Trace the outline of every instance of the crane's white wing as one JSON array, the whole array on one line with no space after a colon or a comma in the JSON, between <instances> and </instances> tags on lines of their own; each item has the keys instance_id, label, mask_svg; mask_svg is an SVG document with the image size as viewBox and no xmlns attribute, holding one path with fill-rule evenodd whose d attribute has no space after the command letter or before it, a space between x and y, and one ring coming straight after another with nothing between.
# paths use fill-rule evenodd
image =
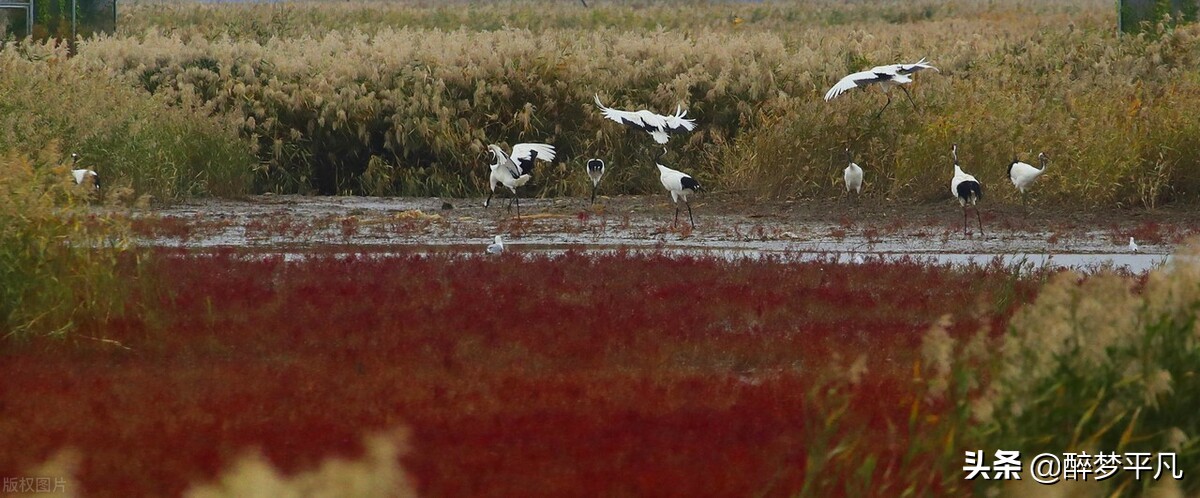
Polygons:
<instances>
[{"instance_id":1,"label":"crane's white wing","mask_svg":"<svg viewBox=\"0 0 1200 498\"><path fill-rule=\"evenodd\" d=\"M1008 170L1010 178L1015 182L1020 178L1022 178L1038 170L1031 165L1020 161L1014 160L1014 162L1010 164Z\"/></svg>"},{"instance_id":2,"label":"crane's white wing","mask_svg":"<svg viewBox=\"0 0 1200 498\"><path fill-rule=\"evenodd\" d=\"M644 130L653 134L657 132L667 132L680 133L693 130L696 125L695 120L683 118L687 112L682 110L678 105L675 115L661 115L648 110L626 111L611 108L604 106L596 94L595 102L605 117L618 123Z\"/></svg>"},{"instance_id":3,"label":"crane's white wing","mask_svg":"<svg viewBox=\"0 0 1200 498\"><path fill-rule=\"evenodd\" d=\"M532 174L534 167L535 160L540 160L551 162L555 157L555 150L553 146L547 144L537 143L522 143L514 145L512 156L512 162L516 164L518 171L515 176Z\"/></svg>"},{"instance_id":4,"label":"crane's white wing","mask_svg":"<svg viewBox=\"0 0 1200 498\"><path fill-rule=\"evenodd\" d=\"M618 123L634 127L648 131L654 131L648 128L650 125L644 121L643 113L653 114L646 111L631 112L611 108L604 106L596 94L595 102L600 109L605 118L609 119Z\"/></svg>"},{"instance_id":5,"label":"crane's white wing","mask_svg":"<svg viewBox=\"0 0 1200 498\"><path fill-rule=\"evenodd\" d=\"M507 187L515 193L515 189L524 185L530 180L531 176L528 174L523 174L517 177L513 177L505 175L501 176L500 183Z\"/></svg>"},{"instance_id":6,"label":"crane's white wing","mask_svg":"<svg viewBox=\"0 0 1200 498\"><path fill-rule=\"evenodd\" d=\"M664 116L664 124L668 132L680 133L693 130L696 125L694 119L685 119L684 116L688 113L678 106L675 114L671 116Z\"/></svg>"},{"instance_id":7,"label":"crane's white wing","mask_svg":"<svg viewBox=\"0 0 1200 498\"><path fill-rule=\"evenodd\" d=\"M510 177L514 178L522 174L519 168L504 151L494 144L489 146L489 149L492 153L496 162L489 167L493 172L492 176L496 179L492 184L494 189L495 181L499 181L504 175L495 174L498 169L502 169Z\"/></svg>"},{"instance_id":8,"label":"crane's white wing","mask_svg":"<svg viewBox=\"0 0 1200 498\"><path fill-rule=\"evenodd\" d=\"M647 110L639 110L634 113L637 120L640 120L641 124L643 124L639 127L647 131L663 131L666 126L666 117Z\"/></svg>"},{"instance_id":9,"label":"crane's white wing","mask_svg":"<svg viewBox=\"0 0 1200 498\"><path fill-rule=\"evenodd\" d=\"M1023 193L1043 171L1038 169L1031 165L1023 162L1017 161L1009 165L1009 173L1010 179L1016 188L1017 188Z\"/></svg>"},{"instance_id":10,"label":"crane's white wing","mask_svg":"<svg viewBox=\"0 0 1200 498\"><path fill-rule=\"evenodd\" d=\"M927 63L925 57L917 62L910 64L894 64L874 67L869 71L883 74L908 75L926 69L931 69L940 72L937 68Z\"/></svg>"},{"instance_id":11,"label":"crane's white wing","mask_svg":"<svg viewBox=\"0 0 1200 498\"><path fill-rule=\"evenodd\" d=\"M877 66L870 69L869 72L880 74L890 74L892 75L899 74L902 68L902 64L893 64L889 65Z\"/></svg>"},{"instance_id":12,"label":"crane's white wing","mask_svg":"<svg viewBox=\"0 0 1200 498\"><path fill-rule=\"evenodd\" d=\"M555 157L555 148L550 145L542 143L522 143L514 145L511 157L516 162L533 160L536 152L536 159L552 162Z\"/></svg>"},{"instance_id":13,"label":"crane's white wing","mask_svg":"<svg viewBox=\"0 0 1200 498\"><path fill-rule=\"evenodd\" d=\"M81 184L85 181L87 174L90 171L86 169L73 169L72 173L74 180L77 185Z\"/></svg>"},{"instance_id":14,"label":"crane's white wing","mask_svg":"<svg viewBox=\"0 0 1200 498\"><path fill-rule=\"evenodd\" d=\"M874 70L853 73L843 78L828 91L824 98L827 102L846 92L855 88L892 79L895 73L893 72L877 72Z\"/></svg>"},{"instance_id":15,"label":"crane's white wing","mask_svg":"<svg viewBox=\"0 0 1200 498\"><path fill-rule=\"evenodd\" d=\"M522 175L515 164L505 158L499 162L490 166L491 170L489 177L489 187L493 192L497 184L501 184L506 186L511 190L523 185L528 181L530 175Z\"/></svg>"},{"instance_id":16,"label":"crane's white wing","mask_svg":"<svg viewBox=\"0 0 1200 498\"><path fill-rule=\"evenodd\" d=\"M931 69L936 72L940 72L940 70L926 62L926 58L923 58L914 64L901 64L898 72L901 74L911 74L926 69Z\"/></svg>"}]
</instances>

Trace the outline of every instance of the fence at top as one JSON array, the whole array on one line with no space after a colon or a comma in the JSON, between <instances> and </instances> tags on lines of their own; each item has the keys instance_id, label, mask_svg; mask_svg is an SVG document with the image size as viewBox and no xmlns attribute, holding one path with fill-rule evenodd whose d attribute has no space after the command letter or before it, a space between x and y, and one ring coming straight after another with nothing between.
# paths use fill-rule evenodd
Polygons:
<instances>
[{"instance_id":1,"label":"fence at top","mask_svg":"<svg viewBox=\"0 0 1200 498\"><path fill-rule=\"evenodd\" d=\"M99 32L111 33L115 31L116 15L116 0L0 0L0 40L14 38L19 40L29 35L36 39L54 38L65 40L74 40L76 36L86 37Z\"/></svg>"}]
</instances>

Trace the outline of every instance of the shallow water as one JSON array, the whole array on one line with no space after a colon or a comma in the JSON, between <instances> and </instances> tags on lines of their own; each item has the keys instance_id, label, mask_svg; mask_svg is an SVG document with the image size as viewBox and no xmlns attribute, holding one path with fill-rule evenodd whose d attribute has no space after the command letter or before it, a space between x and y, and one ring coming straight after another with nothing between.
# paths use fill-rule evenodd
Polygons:
<instances>
[{"instance_id":1,"label":"shallow water","mask_svg":"<svg viewBox=\"0 0 1200 498\"><path fill-rule=\"evenodd\" d=\"M790 249L777 250L743 247L698 246L694 247L579 244L517 243L509 241L505 246L507 255L529 255L552 256L575 252L606 254L621 252L663 254L676 257L696 256L722 258L732 260L778 257L793 261L827 261L845 264L863 264L871 262L923 262L931 265L980 266L996 263L1006 267L1041 268L1066 268L1087 271L1109 268L1139 273L1157 268L1172 261L1171 255L1116 253L1074 254L984 253L884 252L829 252L801 251ZM249 252L265 256L281 256L287 261L302 260L317 255L393 256L451 254L497 257L485 253L485 247L477 244L451 244L429 245L406 244L390 246L380 245L366 246L348 245L281 248L261 247Z\"/></svg>"},{"instance_id":2,"label":"shallow water","mask_svg":"<svg viewBox=\"0 0 1200 498\"><path fill-rule=\"evenodd\" d=\"M929 223L929 214L901 213L899 228L870 224L870 214L849 221L846 214L790 218L760 207L759 214L735 210L698 217L700 228L686 233L670 226L670 206L657 197L612 198L606 213L592 213L573 199L531 199L522 203L531 214L519 225L503 209L483 209L475 199L451 199L415 198L260 196L241 200L204 200L146 213L146 218L169 218L192 227L185 236L149 236L141 241L146 245L200 249L231 248L298 259L314 253L371 254L457 253L481 255L496 233L503 236L509 253L557 254L572 250L595 252L625 250L740 258L779 256L802 260L826 259L854 263L857 259L914 260L959 265L1000 263L1036 267L1121 268L1138 273L1163 264L1175 247L1143 243L1141 253L1130 253L1114 242L1114 233L1091 224L1069 230L1049 228L1049 223L1018 229L991 228L986 235L965 236L956 225ZM345 230L342 223L352 221L353 229Z\"/></svg>"}]
</instances>

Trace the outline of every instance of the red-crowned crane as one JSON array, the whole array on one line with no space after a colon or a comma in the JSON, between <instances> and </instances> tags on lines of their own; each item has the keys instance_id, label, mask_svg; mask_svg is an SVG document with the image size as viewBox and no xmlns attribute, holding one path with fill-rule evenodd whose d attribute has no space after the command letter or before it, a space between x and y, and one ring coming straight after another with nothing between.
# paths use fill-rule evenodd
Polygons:
<instances>
[{"instance_id":1,"label":"red-crowned crane","mask_svg":"<svg viewBox=\"0 0 1200 498\"><path fill-rule=\"evenodd\" d=\"M648 110L628 111L615 109L604 106L596 94L595 102L605 117L616 122L645 131L651 135L658 144L666 144L669 139L669 133L684 133L692 130L696 127L695 120L683 118L688 113L677 106L675 115L661 115Z\"/></svg>"},{"instance_id":2,"label":"red-crowned crane","mask_svg":"<svg viewBox=\"0 0 1200 498\"><path fill-rule=\"evenodd\" d=\"M80 159L80 156L76 153L72 153L72 175L77 186L78 185L83 185L90 181L94 190L98 191L100 188L100 182L97 174L94 170L85 168L74 168Z\"/></svg>"},{"instance_id":3,"label":"red-crowned crane","mask_svg":"<svg viewBox=\"0 0 1200 498\"><path fill-rule=\"evenodd\" d=\"M861 167L853 161L852 151L847 147L845 150L849 165L845 168L843 177L848 195L852 190L855 194L856 198L861 194L861 190L863 178L863 171Z\"/></svg>"},{"instance_id":4,"label":"red-crowned crane","mask_svg":"<svg viewBox=\"0 0 1200 498\"><path fill-rule=\"evenodd\" d=\"M586 171L593 185L591 196L591 204L594 204L598 184L605 172L605 164L603 160L597 159L589 159L586 164Z\"/></svg>"},{"instance_id":5,"label":"red-crowned crane","mask_svg":"<svg viewBox=\"0 0 1200 498\"><path fill-rule=\"evenodd\" d=\"M1049 158L1043 153L1039 153L1038 157L1041 169L1036 168L1029 164L1020 161L1015 156L1013 162L1009 165L1008 172L1011 181L1021 194L1023 206L1027 208L1027 190L1031 187L1035 180L1045 172L1046 164Z\"/></svg>"},{"instance_id":6,"label":"red-crowned crane","mask_svg":"<svg viewBox=\"0 0 1200 498\"><path fill-rule=\"evenodd\" d=\"M854 88L865 88L872 84L879 84L887 98L887 102L874 116L878 117L891 102L890 87L899 86L915 109L918 109L910 94L904 86L912 81L911 75L926 68L939 72L941 71L927 63L925 58L912 64L897 64L878 66L871 69L850 74L844 77L825 94L824 100L829 101Z\"/></svg>"},{"instance_id":7,"label":"red-crowned crane","mask_svg":"<svg viewBox=\"0 0 1200 498\"><path fill-rule=\"evenodd\" d=\"M678 218L679 212L678 203L681 198L687 207L691 224L693 229L695 228L694 220L688 199L688 195L698 192L701 188L700 184L692 177L680 171L672 169L661 164L655 163L660 173L660 180L662 184L670 193L676 208L675 215L674 226L678 226Z\"/></svg>"},{"instance_id":8,"label":"red-crowned crane","mask_svg":"<svg viewBox=\"0 0 1200 498\"><path fill-rule=\"evenodd\" d=\"M490 192L483 206L488 207L493 196L497 183L502 184L510 189L517 206L517 217L520 218L519 205L519 196L516 189L529 181L536 160L553 161L555 154L555 150L553 146L541 143L523 143L513 146L513 154L507 154L498 145L492 144L488 146L493 155L496 162L490 166L489 186Z\"/></svg>"},{"instance_id":9,"label":"red-crowned crane","mask_svg":"<svg viewBox=\"0 0 1200 498\"><path fill-rule=\"evenodd\" d=\"M983 232L981 217L977 206L977 202L982 199L983 194L981 185L974 176L966 173L962 170L959 164L957 154L957 144L953 144L952 151L954 170L954 174L951 180L950 187L951 193L957 197L963 209L964 221L964 236L967 232L967 216L966 212L968 203L974 207L979 225L981 236Z\"/></svg>"}]
</instances>

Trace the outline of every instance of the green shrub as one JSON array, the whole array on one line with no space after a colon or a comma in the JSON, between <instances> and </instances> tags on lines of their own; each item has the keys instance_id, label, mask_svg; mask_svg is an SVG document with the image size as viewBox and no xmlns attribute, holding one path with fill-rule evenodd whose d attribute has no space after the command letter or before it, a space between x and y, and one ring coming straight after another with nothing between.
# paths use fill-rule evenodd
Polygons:
<instances>
[{"instance_id":1,"label":"green shrub","mask_svg":"<svg viewBox=\"0 0 1200 498\"><path fill-rule=\"evenodd\" d=\"M77 186L69 173L69 160L64 161L56 149L50 146L32 158L11 153L0 157L0 226L5 227L0 232L0 325L3 339L26 339L37 336L65 337L83 320L100 320L119 311L125 286L117 277L118 256L126 250L127 228L122 218L104 214L92 214L87 207L87 199L91 194L86 187Z\"/></svg>"},{"instance_id":2,"label":"green shrub","mask_svg":"<svg viewBox=\"0 0 1200 498\"><path fill-rule=\"evenodd\" d=\"M990 453L999 449L1020 451L1026 466L1037 453L1176 453L1176 463L1185 476L1200 473L1200 422L1195 415L1200 402L1200 279L1200 253L1194 245L1163 268L1151 272L1145 280L1107 272L1087 277L1068 271L1055 276L1041 289L1036 301L1016 313L1005 336L990 340L985 333L960 343L935 328L925 339L926 358L931 367L931 400L947 400L958 415L948 420L967 436L962 448ZM1200 485L1190 479L1135 480L1133 472L1120 471L1108 481L1064 484L1085 489L1094 496L1139 496L1156 486L1164 491L1196 493ZM1007 496L1028 496L1030 488L1009 482Z\"/></svg>"}]
</instances>

